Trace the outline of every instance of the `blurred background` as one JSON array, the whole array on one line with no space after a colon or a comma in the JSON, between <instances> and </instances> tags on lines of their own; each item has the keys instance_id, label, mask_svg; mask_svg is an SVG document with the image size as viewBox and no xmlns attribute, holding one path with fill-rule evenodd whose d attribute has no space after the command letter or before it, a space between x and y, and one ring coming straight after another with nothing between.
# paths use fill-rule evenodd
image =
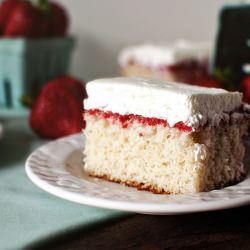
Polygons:
<instances>
[{"instance_id":1,"label":"blurred background","mask_svg":"<svg viewBox=\"0 0 250 250\"><path fill-rule=\"evenodd\" d=\"M180 0L156 0L158 1L132 0L121 1L113 0L102 1L94 0L60 0L59 2L63 4L69 11L71 18L70 33L75 35L78 38L77 45L73 53L73 58L71 66L71 72L75 75L83 79L89 80L94 78L113 75L117 74L117 54L122 47L129 45L140 44L146 41L167 41L171 42L177 39L184 39L199 41L209 41L213 42L216 32L218 14L220 9L223 5L227 5L239 3L244 1L228 0L214 0L210 1L190 0L186 1Z\"/></svg>"}]
</instances>

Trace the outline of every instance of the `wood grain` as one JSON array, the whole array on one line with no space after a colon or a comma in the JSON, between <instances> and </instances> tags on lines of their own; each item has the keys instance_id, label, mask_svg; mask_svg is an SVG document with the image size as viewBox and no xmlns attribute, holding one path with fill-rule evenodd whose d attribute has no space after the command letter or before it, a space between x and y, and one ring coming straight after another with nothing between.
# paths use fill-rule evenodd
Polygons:
<instances>
[{"instance_id":1,"label":"wood grain","mask_svg":"<svg viewBox=\"0 0 250 250\"><path fill-rule=\"evenodd\" d=\"M127 249L150 249L154 250L167 249L230 249L250 249L250 205L245 207L213 212L209 212L183 215L167 216L135 215L136 214L121 220L106 223L99 227L94 227L87 232L83 230L79 230L69 235L59 238L53 242L35 248L36 250L45 249L65 250L84 249L116 249L120 250Z\"/></svg>"}]
</instances>

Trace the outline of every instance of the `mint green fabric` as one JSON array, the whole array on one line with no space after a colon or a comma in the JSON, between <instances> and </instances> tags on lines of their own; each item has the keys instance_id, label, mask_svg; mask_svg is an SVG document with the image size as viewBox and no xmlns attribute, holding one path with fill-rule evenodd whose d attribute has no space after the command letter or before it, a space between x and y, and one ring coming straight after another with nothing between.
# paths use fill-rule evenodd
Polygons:
<instances>
[{"instance_id":1,"label":"mint green fabric","mask_svg":"<svg viewBox=\"0 0 250 250\"><path fill-rule=\"evenodd\" d=\"M90 207L78 204L58 198L39 189L29 180L25 173L24 164L27 157L32 151L40 145L47 142L39 139L29 130L26 119L14 120L4 123L4 135L0 142L0 249L8 250L9 249L24 249L45 242L68 232L79 229L87 229L93 225L97 225L111 219L119 218L129 214L109 210Z\"/></svg>"}]
</instances>

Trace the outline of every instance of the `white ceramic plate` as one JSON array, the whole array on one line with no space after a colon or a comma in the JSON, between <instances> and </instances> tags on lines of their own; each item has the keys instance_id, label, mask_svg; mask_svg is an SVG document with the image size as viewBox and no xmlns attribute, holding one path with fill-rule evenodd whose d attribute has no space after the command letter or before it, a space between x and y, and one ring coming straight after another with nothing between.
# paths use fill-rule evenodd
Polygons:
<instances>
[{"instance_id":1,"label":"white ceramic plate","mask_svg":"<svg viewBox=\"0 0 250 250\"><path fill-rule=\"evenodd\" d=\"M139 191L136 189L94 178L87 176L83 170L82 151L84 147L84 136L80 134L72 136L66 137L49 143L41 147L31 154L26 163L26 171L30 179L39 187L50 193L65 199L75 202L92 206L147 214L165 215L170 214L179 214L215 210L224 209L239 206L246 204L250 204L250 175L243 181L236 185L219 190L195 194L181 195L161 195L155 194L145 191Z\"/></svg>"}]
</instances>

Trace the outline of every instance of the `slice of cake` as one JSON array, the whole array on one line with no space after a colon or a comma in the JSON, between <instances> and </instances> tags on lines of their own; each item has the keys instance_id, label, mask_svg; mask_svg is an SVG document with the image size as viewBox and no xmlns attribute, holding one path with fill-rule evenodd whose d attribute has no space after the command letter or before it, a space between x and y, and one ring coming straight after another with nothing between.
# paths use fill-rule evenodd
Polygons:
<instances>
[{"instance_id":1,"label":"slice of cake","mask_svg":"<svg viewBox=\"0 0 250 250\"><path fill-rule=\"evenodd\" d=\"M148 77L170 81L186 82L191 83L201 79L208 74L208 62L210 55L210 45L205 42L192 42L183 40L185 41L178 41L173 44L164 45L156 44L147 44L125 48L120 52L118 60L120 68L121 74L128 77L135 76L141 76Z\"/></svg>"},{"instance_id":2,"label":"slice of cake","mask_svg":"<svg viewBox=\"0 0 250 250\"><path fill-rule=\"evenodd\" d=\"M118 182L157 193L169 193L173 194L208 191L216 188L220 188L239 181L245 176L246 170L243 165L244 148L243 139L247 135L249 124L249 116L245 105L241 103L242 95L238 92L228 92L221 89L205 88L182 84L171 83L145 78L114 78L91 81L87 85L88 99L84 101L85 111L86 128L84 132L86 137L84 168L89 175L102 178L111 181Z\"/></svg>"}]
</instances>

